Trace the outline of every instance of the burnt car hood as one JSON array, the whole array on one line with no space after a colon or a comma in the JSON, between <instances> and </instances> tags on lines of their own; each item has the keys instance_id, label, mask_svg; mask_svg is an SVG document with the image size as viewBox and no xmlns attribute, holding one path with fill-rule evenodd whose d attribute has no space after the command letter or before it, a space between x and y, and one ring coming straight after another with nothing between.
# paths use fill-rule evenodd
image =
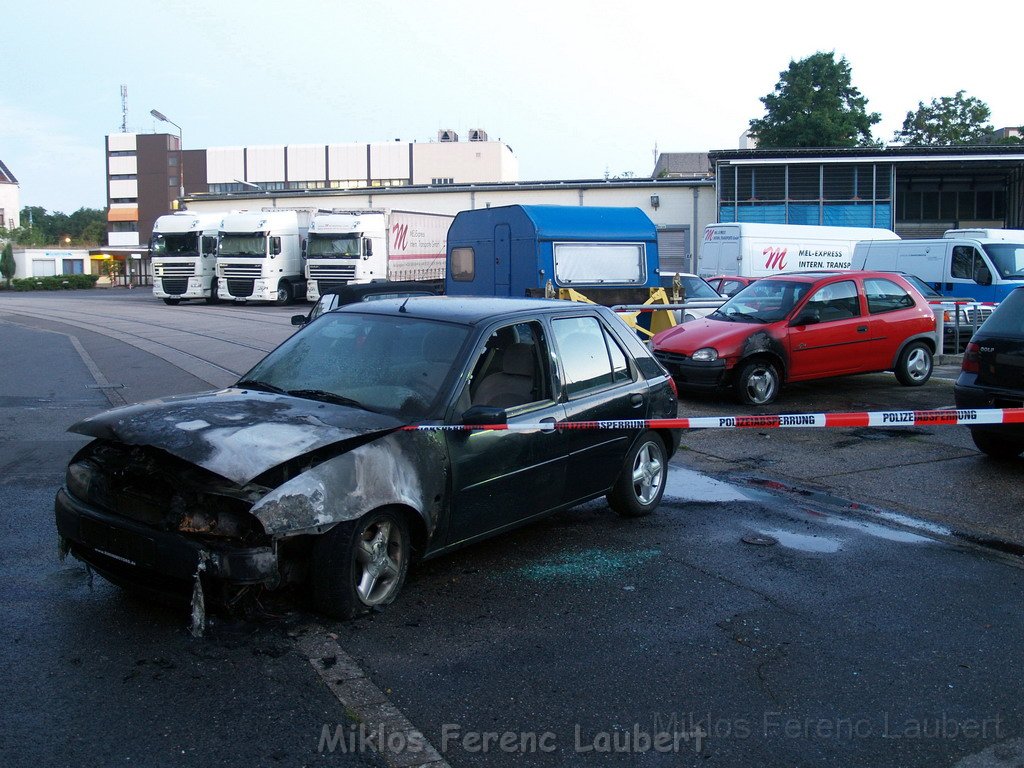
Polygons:
<instances>
[{"instance_id":1,"label":"burnt car hood","mask_svg":"<svg viewBox=\"0 0 1024 768\"><path fill-rule=\"evenodd\" d=\"M68 427L70 431L93 437L158 448L242 485L281 463L318 449L358 438L391 432L404 423L393 417L336 404L235 388L215 392L156 400L111 410L86 419Z\"/></svg>"},{"instance_id":2,"label":"burnt car hood","mask_svg":"<svg viewBox=\"0 0 1024 768\"><path fill-rule=\"evenodd\" d=\"M653 340L653 349L689 355L698 349L709 347L717 348L720 356L733 355L740 349L747 338L755 334L775 330L777 323L767 324L751 323L740 321L726 321L703 318L679 325L658 334Z\"/></svg>"}]
</instances>

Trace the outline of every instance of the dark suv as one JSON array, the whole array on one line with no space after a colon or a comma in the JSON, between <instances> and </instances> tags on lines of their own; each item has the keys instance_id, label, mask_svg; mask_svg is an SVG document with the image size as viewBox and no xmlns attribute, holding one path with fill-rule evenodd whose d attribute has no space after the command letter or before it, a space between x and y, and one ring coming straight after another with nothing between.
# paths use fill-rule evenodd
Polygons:
<instances>
[{"instance_id":1,"label":"dark suv","mask_svg":"<svg viewBox=\"0 0 1024 768\"><path fill-rule=\"evenodd\" d=\"M962 371L954 386L955 399L958 408L1021 408L1024 404L1024 288L1018 288L1005 298L974 335L968 344L963 358ZM980 425L971 427L972 438L979 450L995 458L1013 458L1024 452L1024 425Z\"/></svg>"}]
</instances>

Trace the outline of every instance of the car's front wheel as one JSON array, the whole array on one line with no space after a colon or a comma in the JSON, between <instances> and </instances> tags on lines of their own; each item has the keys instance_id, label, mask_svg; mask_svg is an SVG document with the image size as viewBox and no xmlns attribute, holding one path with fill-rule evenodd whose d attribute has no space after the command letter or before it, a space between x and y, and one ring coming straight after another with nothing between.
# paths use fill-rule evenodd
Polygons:
<instances>
[{"instance_id":1,"label":"car's front wheel","mask_svg":"<svg viewBox=\"0 0 1024 768\"><path fill-rule=\"evenodd\" d=\"M608 503L615 512L625 517L640 517L650 514L658 506L664 492L667 473L666 449L662 440L654 431L648 431L642 435L626 456L621 473L612 490L607 496Z\"/></svg>"},{"instance_id":2,"label":"car's front wheel","mask_svg":"<svg viewBox=\"0 0 1024 768\"><path fill-rule=\"evenodd\" d=\"M283 306L290 305L293 301L293 294L291 284L281 281L276 296L276 304Z\"/></svg>"},{"instance_id":3,"label":"car's front wheel","mask_svg":"<svg viewBox=\"0 0 1024 768\"><path fill-rule=\"evenodd\" d=\"M735 387L737 398L743 404L756 406L769 404L774 401L778 394L781 384L781 379L777 367L772 363L766 360L756 360L743 364L737 377Z\"/></svg>"},{"instance_id":4,"label":"car's front wheel","mask_svg":"<svg viewBox=\"0 0 1024 768\"><path fill-rule=\"evenodd\" d=\"M335 618L346 619L392 603L398 595L407 574L411 550L409 527L403 515L395 510L383 509L369 513L356 521L341 523L319 537L313 548L311 581L314 606L322 613Z\"/></svg>"},{"instance_id":5,"label":"car's front wheel","mask_svg":"<svg viewBox=\"0 0 1024 768\"><path fill-rule=\"evenodd\" d=\"M895 369L895 374L899 383L905 386L921 386L929 380L933 369L933 357L930 349L924 342L915 342L908 345L899 356Z\"/></svg>"},{"instance_id":6,"label":"car's front wheel","mask_svg":"<svg viewBox=\"0 0 1024 768\"><path fill-rule=\"evenodd\" d=\"M975 429L971 429L972 440L980 451L993 458L1000 459L1012 459L1018 457L1024 450L1024 442L1005 438L999 435Z\"/></svg>"}]
</instances>

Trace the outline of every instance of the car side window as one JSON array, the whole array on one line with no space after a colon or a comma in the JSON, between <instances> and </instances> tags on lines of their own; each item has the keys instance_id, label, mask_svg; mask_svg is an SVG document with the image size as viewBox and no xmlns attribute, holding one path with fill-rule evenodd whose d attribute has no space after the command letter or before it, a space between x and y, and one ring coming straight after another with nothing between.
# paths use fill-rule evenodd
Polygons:
<instances>
[{"instance_id":1,"label":"car side window","mask_svg":"<svg viewBox=\"0 0 1024 768\"><path fill-rule=\"evenodd\" d=\"M827 322L858 317L861 313L856 283L851 280L827 284L823 286L813 293L806 306L807 309L817 310L820 322Z\"/></svg>"},{"instance_id":2,"label":"car side window","mask_svg":"<svg viewBox=\"0 0 1024 768\"><path fill-rule=\"evenodd\" d=\"M740 291L745 285L739 281L723 281L718 289L719 293L725 294L731 297Z\"/></svg>"},{"instance_id":3,"label":"car side window","mask_svg":"<svg viewBox=\"0 0 1024 768\"><path fill-rule=\"evenodd\" d=\"M596 317L582 316L570 318L559 318L552 322L553 335L564 370L566 390L570 396L633 380L633 375L627 358L618 342L609 335Z\"/></svg>"},{"instance_id":4,"label":"car side window","mask_svg":"<svg viewBox=\"0 0 1024 768\"><path fill-rule=\"evenodd\" d=\"M978 278L986 275L991 278L988 268L984 260L973 246L954 246L951 261L951 277L981 282L983 281Z\"/></svg>"},{"instance_id":5,"label":"car side window","mask_svg":"<svg viewBox=\"0 0 1024 768\"><path fill-rule=\"evenodd\" d=\"M915 303L910 294L903 288L891 280L879 278L864 279L864 285L867 301L869 314L876 314L913 307Z\"/></svg>"},{"instance_id":6,"label":"car side window","mask_svg":"<svg viewBox=\"0 0 1024 768\"><path fill-rule=\"evenodd\" d=\"M458 406L461 413L472 406L477 405L507 409L549 400L552 396L547 349L541 324L537 322L524 322L497 328L488 337L475 363L468 383L460 397Z\"/></svg>"}]
</instances>

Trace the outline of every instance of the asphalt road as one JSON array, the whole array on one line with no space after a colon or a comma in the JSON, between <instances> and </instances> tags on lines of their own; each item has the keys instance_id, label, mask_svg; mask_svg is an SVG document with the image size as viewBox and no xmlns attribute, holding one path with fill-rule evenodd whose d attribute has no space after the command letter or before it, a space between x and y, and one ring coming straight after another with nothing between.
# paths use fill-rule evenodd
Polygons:
<instances>
[{"instance_id":1,"label":"asphalt road","mask_svg":"<svg viewBox=\"0 0 1024 768\"><path fill-rule=\"evenodd\" d=\"M375 690L399 708L452 765L587 765L608 761L610 749L626 765L996 766L1017 764L1024 753L1019 560L933 529L915 532L881 515L892 510L916 518L974 520L979 527L1006 525L1019 503L1019 464L994 465L976 455L962 430L945 427L877 437L853 430L755 430L687 433L663 507L647 520L621 521L598 502L414 569L402 597L389 611L347 624L326 624L289 597L266 600L262 614L247 621L216 617L203 639L189 636L185 611L127 597L73 561L58 562L51 503L67 460L84 440L64 430L77 419L116 403L225 385L291 332L289 308L188 305L166 307L144 292L93 292L52 296L0 295L0 353L5 361L0 416L0 514L10 542L0 561L0 665L5 674L6 706L0 708L0 765L379 765L375 753L321 750L323 727L354 727L379 700L340 702L328 667L346 665L308 652L309 641L335 643L355 661ZM951 383L938 380L913 392L882 375L791 388L778 404L778 412L928 407L951 404ZM684 414L739 412L727 402L684 401Z\"/></svg>"}]
</instances>

